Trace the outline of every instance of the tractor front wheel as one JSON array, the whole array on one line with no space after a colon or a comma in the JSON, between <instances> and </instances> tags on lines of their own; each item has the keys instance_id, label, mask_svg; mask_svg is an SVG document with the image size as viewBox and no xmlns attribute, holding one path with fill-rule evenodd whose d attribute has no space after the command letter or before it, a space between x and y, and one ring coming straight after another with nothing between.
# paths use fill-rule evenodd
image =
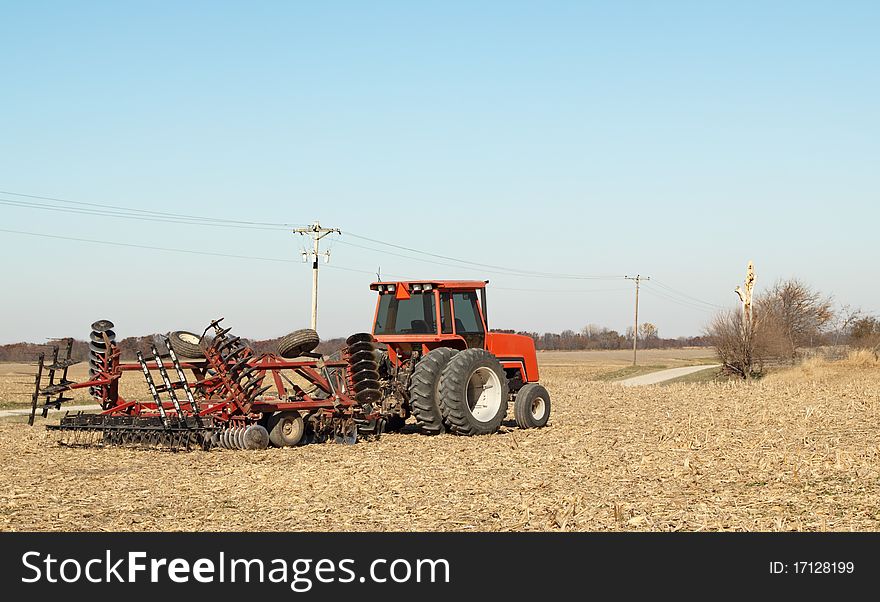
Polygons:
<instances>
[{"instance_id":1,"label":"tractor front wheel","mask_svg":"<svg viewBox=\"0 0 880 602\"><path fill-rule=\"evenodd\" d=\"M509 389L505 373L498 359L485 349L471 348L459 353L451 360L442 373L439 386L439 397L441 410L451 432L461 435L478 435L494 433L500 426L506 415Z\"/></svg>"},{"instance_id":2,"label":"tractor front wheel","mask_svg":"<svg viewBox=\"0 0 880 602\"><path fill-rule=\"evenodd\" d=\"M548 421L551 407L549 394L544 387L536 383L528 383L521 388L517 394L514 403L514 415L517 425L521 428L539 428L545 426Z\"/></svg>"}]
</instances>

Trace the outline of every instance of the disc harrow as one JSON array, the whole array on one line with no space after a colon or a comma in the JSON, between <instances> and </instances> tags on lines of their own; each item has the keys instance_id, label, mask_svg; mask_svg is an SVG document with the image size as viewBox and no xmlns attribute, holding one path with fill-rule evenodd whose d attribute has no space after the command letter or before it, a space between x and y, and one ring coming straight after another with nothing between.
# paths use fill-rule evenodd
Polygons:
<instances>
[{"instance_id":1,"label":"disc harrow","mask_svg":"<svg viewBox=\"0 0 880 602\"><path fill-rule=\"evenodd\" d=\"M150 347L150 356L136 352L136 362L121 362L112 322L103 319L91 325L88 381L78 383L66 379L72 341L68 338L67 359L59 359L56 346L51 365L45 366L45 356L39 358L33 406L32 421L39 397L46 397L44 412L73 398L62 396L67 391L86 388L102 407L100 413L67 413L57 425L47 425L47 429L58 434L60 443L71 446L116 446L169 449L173 451L223 449L258 450L269 447L272 415L302 416L304 428L302 440L291 444L328 441L356 443L360 424L379 425L380 418L369 403L379 391L374 391L375 357L371 365L363 354L358 359L358 367L354 370L347 357L334 361L311 352L293 360L270 354L257 355L245 341L220 325L221 319L213 321L200 336L189 334L199 341L205 358L180 360L168 335L158 337ZM126 372L138 372L143 376L151 399L139 400L124 399L119 393L119 381ZM371 335L353 335L348 356L367 353L373 358ZM61 379L55 383L55 370L64 370ZM379 435L382 428L374 428L364 433ZM48 384L43 386L43 370L48 370Z\"/></svg>"}]
</instances>

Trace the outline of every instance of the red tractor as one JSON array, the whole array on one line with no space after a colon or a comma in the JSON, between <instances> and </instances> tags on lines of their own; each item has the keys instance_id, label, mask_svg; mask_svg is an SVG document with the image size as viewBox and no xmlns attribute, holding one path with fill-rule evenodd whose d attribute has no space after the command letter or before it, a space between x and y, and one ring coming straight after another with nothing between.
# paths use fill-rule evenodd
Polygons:
<instances>
[{"instance_id":1,"label":"red tractor","mask_svg":"<svg viewBox=\"0 0 880 602\"><path fill-rule=\"evenodd\" d=\"M550 398L546 389L538 383L539 375L534 343L530 337L489 331L486 309L486 281L411 281L406 282L373 282L370 289L379 293L372 332L374 338L385 346L378 359L378 384L381 390L381 413L387 417L387 430L399 429L411 413L424 434L437 434L447 431L461 436L494 433L506 417L509 402L513 400L515 421L521 429L546 426L550 412Z\"/></svg>"}]
</instances>

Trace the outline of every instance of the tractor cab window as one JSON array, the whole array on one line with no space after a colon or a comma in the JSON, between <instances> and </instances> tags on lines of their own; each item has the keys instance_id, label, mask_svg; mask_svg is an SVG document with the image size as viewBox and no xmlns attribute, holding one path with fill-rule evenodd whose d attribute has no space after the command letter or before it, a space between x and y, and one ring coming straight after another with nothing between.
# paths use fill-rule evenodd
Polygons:
<instances>
[{"instance_id":1,"label":"tractor cab window","mask_svg":"<svg viewBox=\"0 0 880 602\"><path fill-rule=\"evenodd\" d=\"M476 293L472 292L465 292L463 293L453 293L452 298L454 313L455 330L456 334L482 334L484 330L478 306Z\"/></svg>"},{"instance_id":2,"label":"tractor cab window","mask_svg":"<svg viewBox=\"0 0 880 602\"><path fill-rule=\"evenodd\" d=\"M433 294L414 293L407 299L397 299L394 294L380 294L379 306L373 333L379 335L408 334L436 334L437 330L435 320L436 310Z\"/></svg>"}]
</instances>

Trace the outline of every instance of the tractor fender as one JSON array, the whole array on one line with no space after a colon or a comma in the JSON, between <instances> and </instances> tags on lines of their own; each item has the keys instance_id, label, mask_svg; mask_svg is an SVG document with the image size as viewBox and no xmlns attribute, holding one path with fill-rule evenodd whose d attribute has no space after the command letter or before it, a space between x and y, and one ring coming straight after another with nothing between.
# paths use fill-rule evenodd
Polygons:
<instances>
[{"instance_id":1,"label":"tractor fender","mask_svg":"<svg viewBox=\"0 0 880 602\"><path fill-rule=\"evenodd\" d=\"M539 373L534 340L529 336L506 333L491 332L486 334L486 349L496 356L505 369L516 369L521 373L523 383L539 382Z\"/></svg>"}]
</instances>

